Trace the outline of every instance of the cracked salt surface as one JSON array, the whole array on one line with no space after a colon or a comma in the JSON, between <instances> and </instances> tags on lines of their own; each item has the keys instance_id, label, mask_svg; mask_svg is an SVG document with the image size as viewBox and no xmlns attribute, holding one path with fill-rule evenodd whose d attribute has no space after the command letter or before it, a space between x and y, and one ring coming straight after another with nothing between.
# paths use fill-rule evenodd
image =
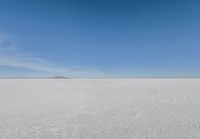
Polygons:
<instances>
[{"instance_id":1,"label":"cracked salt surface","mask_svg":"<svg viewBox=\"0 0 200 139\"><path fill-rule=\"evenodd\" d=\"M15 80L9 79L0 79L0 139L200 139L200 79L77 79L61 80L57 79L53 80L35 79L19 79Z\"/></svg>"}]
</instances>

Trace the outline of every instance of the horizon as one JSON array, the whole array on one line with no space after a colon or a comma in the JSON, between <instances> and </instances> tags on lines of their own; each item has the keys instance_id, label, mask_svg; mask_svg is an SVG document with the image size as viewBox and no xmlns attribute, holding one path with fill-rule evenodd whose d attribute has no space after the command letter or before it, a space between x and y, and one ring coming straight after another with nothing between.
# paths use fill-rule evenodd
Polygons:
<instances>
[{"instance_id":1,"label":"horizon","mask_svg":"<svg viewBox=\"0 0 200 139\"><path fill-rule=\"evenodd\" d=\"M200 76L194 76L196 77L188 76L155 76L143 77L139 76L141 77L135 77L137 76L133 77L107 77L109 76L103 77L75 77L59 76L36 76L32 77L28 76L12 76L8 77L4 76L0 76L0 79L200 79Z\"/></svg>"},{"instance_id":2,"label":"horizon","mask_svg":"<svg viewBox=\"0 0 200 139\"><path fill-rule=\"evenodd\" d=\"M159 0L84 0L52 0L46 1L32 0L28 1L24 0L0 0L0 17L2 20L0 23L0 78L5 77L22 77L26 78L43 77L51 77L60 76L74 78L171 78L200 78L200 66L199 62L200 42L199 38L200 24L200 2L196 0L171 0L167 1Z\"/></svg>"}]
</instances>

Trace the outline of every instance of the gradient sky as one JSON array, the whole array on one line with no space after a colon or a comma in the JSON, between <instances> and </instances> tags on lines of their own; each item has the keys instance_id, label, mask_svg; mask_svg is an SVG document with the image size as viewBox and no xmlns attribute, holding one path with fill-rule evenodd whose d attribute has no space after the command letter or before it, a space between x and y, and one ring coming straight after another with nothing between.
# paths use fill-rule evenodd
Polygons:
<instances>
[{"instance_id":1,"label":"gradient sky","mask_svg":"<svg viewBox=\"0 0 200 139\"><path fill-rule=\"evenodd\" d=\"M158 77L165 76L200 76L200 2L193 0L0 0L0 76L52 76L59 75L79 77L94 77L98 76L121 77L150 77L154 76Z\"/></svg>"}]
</instances>

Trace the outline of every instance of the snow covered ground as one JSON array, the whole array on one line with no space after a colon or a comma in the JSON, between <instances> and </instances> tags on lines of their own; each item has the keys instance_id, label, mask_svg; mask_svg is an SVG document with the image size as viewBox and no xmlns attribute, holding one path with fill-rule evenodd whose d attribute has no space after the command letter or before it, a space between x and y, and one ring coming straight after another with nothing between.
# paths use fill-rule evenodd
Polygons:
<instances>
[{"instance_id":1,"label":"snow covered ground","mask_svg":"<svg viewBox=\"0 0 200 139\"><path fill-rule=\"evenodd\" d=\"M70 79L64 80L60 79L0 79L0 139L200 139L200 79Z\"/></svg>"}]
</instances>

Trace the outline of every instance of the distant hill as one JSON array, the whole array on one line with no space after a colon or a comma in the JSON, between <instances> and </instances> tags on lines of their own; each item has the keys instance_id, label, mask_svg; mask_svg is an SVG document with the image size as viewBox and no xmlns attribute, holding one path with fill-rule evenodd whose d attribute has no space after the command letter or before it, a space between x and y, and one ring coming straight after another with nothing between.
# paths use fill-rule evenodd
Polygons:
<instances>
[{"instance_id":1,"label":"distant hill","mask_svg":"<svg viewBox=\"0 0 200 139\"><path fill-rule=\"evenodd\" d=\"M62 76L55 76L53 77L48 77L51 79L73 79L68 77Z\"/></svg>"}]
</instances>

